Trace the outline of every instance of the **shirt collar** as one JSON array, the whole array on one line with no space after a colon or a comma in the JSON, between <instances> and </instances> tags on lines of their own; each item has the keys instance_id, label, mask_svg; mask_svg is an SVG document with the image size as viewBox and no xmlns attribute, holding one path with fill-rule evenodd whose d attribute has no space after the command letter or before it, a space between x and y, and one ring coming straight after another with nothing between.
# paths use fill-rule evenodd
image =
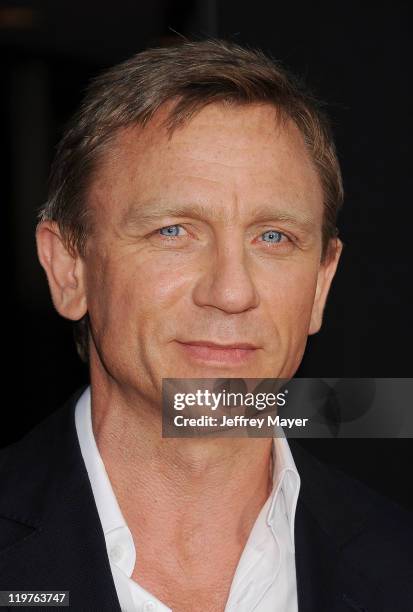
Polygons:
<instances>
[{"instance_id":1,"label":"shirt collar","mask_svg":"<svg viewBox=\"0 0 413 612\"><path fill-rule=\"evenodd\" d=\"M294 549L294 534L295 514L301 482L290 448L281 428L277 430L279 435L273 438L272 453L272 478L273 486L271 496L271 501L267 515L267 525L274 527L277 500L279 495L283 495L284 499L287 518L290 530L291 541Z\"/></svg>"},{"instance_id":2,"label":"shirt collar","mask_svg":"<svg viewBox=\"0 0 413 612\"><path fill-rule=\"evenodd\" d=\"M75 423L81 451L88 474L104 535L109 558L130 577L133 571L136 560L136 551L131 533L122 514L96 443L93 431L91 413L91 399L90 386L88 386L78 400L75 411ZM120 548L126 552L122 555L116 555Z\"/></svg>"}]
</instances>

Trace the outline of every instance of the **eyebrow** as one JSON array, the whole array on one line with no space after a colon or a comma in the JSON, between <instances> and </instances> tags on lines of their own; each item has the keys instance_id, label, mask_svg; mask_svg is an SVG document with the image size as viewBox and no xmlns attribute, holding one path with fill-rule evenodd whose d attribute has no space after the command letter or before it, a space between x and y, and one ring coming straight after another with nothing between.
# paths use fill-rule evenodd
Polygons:
<instances>
[{"instance_id":1,"label":"eyebrow","mask_svg":"<svg viewBox=\"0 0 413 612\"><path fill-rule=\"evenodd\" d=\"M122 219L122 225L127 227L142 224L150 224L156 222L165 217L188 217L200 220L215 220L222 219L223 215L213 213L210 206L200 203L179 204L173 205L156 201L151 201L128 209ZM307 232L313 231L316 226L316 222L313 218L302 211L292 212L287 207L283 209L275 205L267 205L256 206L251 212L251 219L253 223L276 222L284 222L290 225Z\"/></svg>"}]
</instances>

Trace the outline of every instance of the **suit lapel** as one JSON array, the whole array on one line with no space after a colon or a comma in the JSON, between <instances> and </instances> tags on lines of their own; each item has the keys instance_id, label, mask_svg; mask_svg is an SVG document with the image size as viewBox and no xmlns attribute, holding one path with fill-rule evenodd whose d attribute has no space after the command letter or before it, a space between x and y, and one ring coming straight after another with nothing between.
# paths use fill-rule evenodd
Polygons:
<instances>
[{"instance_id":1,"label":"suit lapel","mask_svg":"<svg viewBox=\"0 0 413 612\"><path fill-rule=\"evenodd\" d=\"M338 561L338 551L333 547L332 543L320 529L318 524L301 500L300 500L297 506L295 524L296 568L298 604L299 612L317 612L321 610L333 610L332 603L332 584Z\"/></svg>"},{"instance_id":2,"label":"suit lapel","mask_svg":"<svg viewBox=\"0 0 413 612\"><path fill-rule=\"evenodd\" d=\"M120 609L107 555L104 537L88 477L78 443L74 420L74 409L82 388L65 405L29 434L22 442L10 448L0 470L4 491L0 503L0 584L2 590L70 590L70 607L76 610L90 610L115 611ZM20 482L16 492L15 482Z\"/></svg>"},{"instance_id":3,"label":"suit lapel","mask_svg":"<svg viewBox=\"0 0 413 612\"><path fill-rule=\"evenodd\" d=\"M301 478L301 488L296 512L295 529L296 567L298 602L299 612L318 612L326 610L330 612L365 612L376 609L376 604L372 604L372 594L377 591L377 585L372 576L361 575L357 565L357 560L348 555L345 549L347 543L361 535L364 530L366 518L369 508L366 497L357 495L358 483L349 479L340 480L293 440L288 440Z\"/></svg>"}]
</instances>

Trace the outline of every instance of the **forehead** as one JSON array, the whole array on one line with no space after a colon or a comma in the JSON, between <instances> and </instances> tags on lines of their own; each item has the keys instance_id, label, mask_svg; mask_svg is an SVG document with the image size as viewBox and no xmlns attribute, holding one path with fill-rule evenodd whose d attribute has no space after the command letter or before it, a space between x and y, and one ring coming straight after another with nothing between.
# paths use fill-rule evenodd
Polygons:
<instances>
[{"instance_id":1,"label":"forehead","mask_svg":"<svg viewBox=\"0 0 413 612\"><path fill-rule=\"evenodd\" d=\"M145 127L133 126L120 130L112 142L101 163L91 188L90 205L99 207L99 213L112 220L121 219L129 209L143 206L149 202L156 203L181 204L188 201L207 206L212 210L244 215L263 205L294 207L321 219L322 211L322 192L319 178L300 132L292 121L281 121L275 109L268 105L225 106L221 104L213 104L204 108L187 122L169 134L165 126L169 108L161 109Z\"/></svg>"}]
</instances>

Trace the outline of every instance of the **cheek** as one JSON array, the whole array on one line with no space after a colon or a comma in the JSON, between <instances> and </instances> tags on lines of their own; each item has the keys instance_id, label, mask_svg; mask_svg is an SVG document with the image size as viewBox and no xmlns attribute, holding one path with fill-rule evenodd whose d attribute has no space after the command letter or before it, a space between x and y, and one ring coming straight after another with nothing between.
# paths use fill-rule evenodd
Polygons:
<instances>
[{"instance_id":1,"label":"cheek","mask_svg":"<svg viewBox=\"0 0 413 612\"><path fill-rule=\"evenodd\" d=\"M277 272L273 276L271 282L262 282L262 294L268 307L271 311L273 320L280 325L280 331L285 333L302 336L303 331L307 334L316 289L317 277L317 270L315 265L301 265L287 264L278 266Z\"/></svg>"},{"instance_id":2,"label":"cheek","mask_svg":"<svg viewBox=\"0 0 413 612\"><path fill-rule=\"evenodd\" d=\"M166 258L154 258L143 265L139 267L138 273L134 276L139 278L140 298L148 304L148 308L152 309L167 305L171 305L181 300L191 282L193 275L193 271L187 262L183 262L180 257L172 257Z\"/></svg>"},{"instance_id":3,"label":"cheek","mask_svg":"<svg viewBox=\"0 0 413 612\"><path fill-rule=\"evenodd\" d=\"M176 258L169 258L169 262L161 261L157 258L147 259L138 263L135 257L124 257L115 259L106 258L100 261L99 265L90 266L87 283L88 291L88 309L97 329L106 335L113 333L120 333L122 329L133 327L147 329L151 326L157 326L159 320L165 318L165 308L170 307L181 300L185 295L193 273Z\"/></svg>"},{"instance_id":4,"label":"cheek","mask_svg":"<svg viewBox=\"0 0 413 612\"><path fill-rule=\"evenodd\" d=\"M123 301L128 304L128 312L124 313L125 318L132 317L136 322L135 331L142 339L150 335L152 339L168 335L168 331L174 325L173 321L179 320L183 312L184 304L188 299L191 284L193 277L193 268L185 258L176 253L153 252L136 263L136 258L128 262L124 262L127 271L118 282L119 291L124 293Z\"/></svg>"}]
</instances>

